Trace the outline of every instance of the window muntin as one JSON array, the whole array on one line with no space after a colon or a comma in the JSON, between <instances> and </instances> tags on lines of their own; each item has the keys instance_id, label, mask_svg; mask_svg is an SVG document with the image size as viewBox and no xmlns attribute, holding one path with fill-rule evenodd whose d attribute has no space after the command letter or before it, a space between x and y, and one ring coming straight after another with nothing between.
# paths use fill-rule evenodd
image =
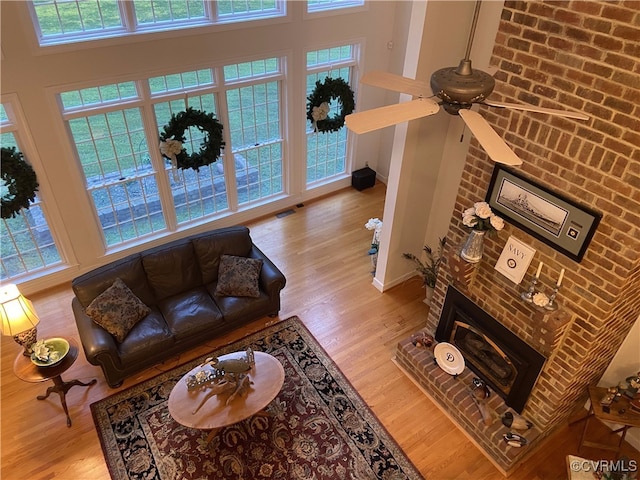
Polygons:
<instances>
[{"instance_id":1,"label":"window muntin","mask_svg":"<svg viewBox=\"0 0 640 480\"><path fill-rule=\"evenodd\" d=\"M64 111L70 111L86 107L90 107L95 105L106 106L110 104L117 104L123 101L139 98L135 82L123 82L123 83L104 85L105 86L92 87L74 91L64 92L60 94L60 98Z\"/></svg>"},{"instance_id":2,"label":"window muntin","mask_svg":"<svg viewBox=\"0 0 640 480\"><path fill-rule=\"evenodd\" d=\"M307 11L311 13L328 11L356 7L360 7L364 5L364 0L307 0Z\"/></svg>"},{"instance_id":3,"label":"window muntin","mask_svg":"<svg viewBox=\"0 0 640 480\"><path fill-rule=\"evenodd\" d=\"M86 37L91 38L98 34L105 35L119 31L125 33L124 25L118 0L32 0L30 4L36 20L37 28L43 43L62 43L66 41Z\"/></svg>"},{"instance_id":4,"label":"window muntin","mask_svg":"<svg viewBox=\"0 0 640 480\"><path fill-rule=\"evenodd\" d=\"M16 217L7 219L1 219L0 226L0 239L1 265L0 278L4 281L17 278L32 273L45 270L61 264L62 260L48 224L40 196L36 194L28 209L22 209ZM15 147L17 151L21 151L14 131L4 131L17 128L12 122L3 104L0 110L0 120L4 129L0 135L0 143L2 147ZM2 194L6 193L2 189Z\"/></svg>"},{"instance_id":5,"label":"window muntin","mask_svg":"<svg viewBox=\"0 0 640 480\"><path fill-rule=\"evenodd\" d=\"M28 2L35 28L41 45L53 45L85 41L151 32L159 32L194 27L281 17L286 15L286 0L224 0L218 1L198 0L32 0Z\"/></svg>"},{"instance_id":6,"label":"window muntin","mask_svg":"<svg viewBox=\"0 0 640 480\"><path fill-rule=\"evenodd\" d=\"M150 90L152 96L162 95L167 93L187 90L198 87L214 86L215 82L213 69L202 69L199 70L159 76L150 78L148 82Z\"/></svg>"},{"instance_id":7,"label":"window muntin","mask_svg":"<svg viewBox=\"0 0 640 480\"><path fill-rule=\"evenodd\" d=\"M342 128L336 132L330 132L320 133L314 132L311 122L307 122L307 158L306 181L309 186L346 173L347 165L347 128ZM349 84L352 77L352 71L356 64L356 47L351 45L346 45L337 47L307 52L307 97L314 89L317 81L323 81L326 77L337 78L342 78ZM342 107L337 100L331 103L331 111L329 115L335 115L335 111Z\"/></svg>"},{"instance_id":8,"label":"window muntin","mask_svg":"<svg viewBox=\"0 0 640 480\"><path fill-rule=\"evenodd\" d=\"M163 23L187 21L191 21L195 20L200 21L207 19L207 13L204 0L137 0L133 3L137 23L140 27L151 25L159 25Z\"/></svg>"}]
</instances>

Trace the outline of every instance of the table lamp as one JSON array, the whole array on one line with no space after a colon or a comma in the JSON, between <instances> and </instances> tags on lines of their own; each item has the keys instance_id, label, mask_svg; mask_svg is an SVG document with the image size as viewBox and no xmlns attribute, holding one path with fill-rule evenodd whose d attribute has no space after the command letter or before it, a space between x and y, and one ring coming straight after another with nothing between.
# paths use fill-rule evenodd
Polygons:
<instances>
[{"instance_id":1,"label":"table lamp","mask_svg":"<svg viewBox=\"0 0 640 480\"><path fill-rule=\"evenodd\" d=\"M15 284L9 284L0 287L0 304L1 334L7 336L12 336L15 341L24 348L23 355L30 356L33 351L32 346L37 342L37 330L36 326L40 321L31 302L21 294Z\"/></svg>"}]
</instances>

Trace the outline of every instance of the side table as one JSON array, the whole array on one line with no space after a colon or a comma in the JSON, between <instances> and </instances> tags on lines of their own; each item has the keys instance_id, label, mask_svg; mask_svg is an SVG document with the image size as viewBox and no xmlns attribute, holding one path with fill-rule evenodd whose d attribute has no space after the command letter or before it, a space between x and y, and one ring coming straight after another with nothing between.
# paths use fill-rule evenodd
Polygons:
<instances>
[{"instance_id":1,"label":"side table","mask_svg":"<svg viewBox=\"0 0 640 480\"><path fill-rule=\"evenodd\" d=\"M630 407L629 398L623 395L616 400L611 406L609 412L604 411L600 402L607 392L606 387L588 386L589 397L591 404L581 437L579 447L579 451L583 446L592 447L609 450L616 452L616 457L625 438L626 433L629 428L636 427L640 427L640 414L631 411ZM585 440L589 422L592 417L604 421L623 425L610 433L614 434L620 432L622 432L617 445L605 444Z\"/></svg>"},{"instance_id":2,"label":"side table","mask_svg":"<svg viewBox=\"0 0 640 480\"><path fill-rule=\"evenodd\" d=\"M71 427L72 423L69 414L66 402L66 394L69 389L74 386L90 386L95 384L98 380L94 379L87 383L84 383L78 380L73 380L69 382L63 381L61 375L69 369L76 361L78 354L78 346L75 340L69 338L69 351L59 363L52 366L42 367L38 367L31 361L30 357L26 356L21 352L16 358L13 365L14 374L21 380L31 383L37 383L52 380L54 384L48 388L45 395L35 397L39 400L43 400L49 397L50 393L57 393L60 397L62 406L67 418L67 426Z\"/></svg>"}]
</instances>

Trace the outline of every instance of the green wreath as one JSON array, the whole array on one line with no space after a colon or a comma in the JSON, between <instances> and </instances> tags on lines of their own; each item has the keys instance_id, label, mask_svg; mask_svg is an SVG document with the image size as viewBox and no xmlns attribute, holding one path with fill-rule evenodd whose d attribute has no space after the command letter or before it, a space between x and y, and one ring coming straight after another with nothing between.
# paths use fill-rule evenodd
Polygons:
<instances>
[{"instance_id":1,"label":"green wreath","mask_svg":"<svg viewBox=\"0 0 640 480\"><path fill-rule=\"evenodd\" d=\"M36 175L33 169L24 159L22 153L16 150L15 147L1 147L1 178L4 184L2 193L0 215L4 219L14 218L19 213L22 208L29 209L30 202L34 201L39 186Z\"/></svg>"},{"instance_id":2,"label":"green wreath","mask_svg":"<svg viewBox=\"0 0 640 480\"><path fill-rule=\"evenodd\" d=\"M316 86L312 93L307 98L307 119L311 121L314 126L314 130L324 133L337 131L343 127L345 122L345 116L351 114L355 108L354 93L346 82L341 78L334 79L327 77L323 83L316 81ZM332 117L328 117L329 107L329 103L334 99L339 99L341 106L340 112Z\"/></svg>"},{"instance_id":3,"label":"green wreath","mask_svg":"<svg viewBox=\"0 0 640 480\"><path fill-rule=\"evenodd\" d=\"M188 107L185 111L172 115L170 122L163 127L163 132L160 136L160 150L163 156L172 161L174 167L185 169L191 168L198 171L200 167L213 163L220 157L221 151L225 144L222 136L223 126L212 113L208 113ZM185 140L184 132L190 127L197 127L205 135L198 152L189 154L182 145Z\"/></svg>"}]
</instances>

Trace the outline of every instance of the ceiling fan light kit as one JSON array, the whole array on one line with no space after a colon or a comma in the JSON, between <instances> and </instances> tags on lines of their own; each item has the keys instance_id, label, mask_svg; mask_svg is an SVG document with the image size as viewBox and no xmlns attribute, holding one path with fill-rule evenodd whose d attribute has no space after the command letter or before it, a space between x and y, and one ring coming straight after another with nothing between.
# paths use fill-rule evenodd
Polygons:
<instances>
[{"instance_id":1,"label":"ceiling fan light kit","mask_svg":"<svg viewBox=\"0 0 640 480\"><path fill-rule=\"evenodd\" d=\"M411 101L350 114L345 117L345 123L348 129L358 134L364 133L435 114L442 107L447 113L460 116L491 159L495 162L513 166L521 165L522 161L517 156L492 127L480 114L469 109L475 104L487 107L506 108L588 121L588 116L582 112L554 109L525 104L500 102L487 99L495 87L495 79L484 71L473 69L469 58L480 9L481 1L476 3L466 54L457 67L448 67L437 70L431 76L429 85L424 82L385 72L368 72L361 78L361 83L378 87L393 91L412 95L415 98ZM440 100L439 104L435 102L428 93L429 88Z\"/></svg>"}]
</instances>

